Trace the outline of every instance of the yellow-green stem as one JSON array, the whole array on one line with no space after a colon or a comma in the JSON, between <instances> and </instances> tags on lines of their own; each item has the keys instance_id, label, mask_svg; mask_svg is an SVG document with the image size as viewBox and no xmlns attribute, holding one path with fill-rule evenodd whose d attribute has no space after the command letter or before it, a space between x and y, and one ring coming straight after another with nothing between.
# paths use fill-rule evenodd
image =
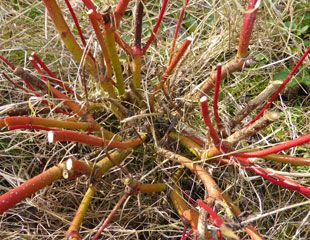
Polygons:
<instances>
[{"instance_id":1,"label":"yellow-green stem","mask_svg":"<svg viewBox=\"0 0 310 240\"><path fill-rule=\"evenodd\" d=\"M105 139L111 139L115 137L115 134L109 131L104 129L97 123L91 124L93 123L87 122L77 122L65 120L59 120L47 118L20 116L15 116L17 117L6 117L4 120L5 126L23 125L25 124L36 125L55 128L62 128L70 130L79 130L88 131L92 130L98 132L103 132L103 135Z\"/></svg>"},{"instance_id":2,"label":"yellow-green stem","mask_svg":"<svg viewBox=\"0 0 310 240\"><path fill-rule=\"evenodd\" d=\"M140 192L143 193L144 193L161 192L166 190L166 184L162 183L157 183L153 184L138 184L138 186L137 186Z\"/></svg>"},{"instance_id":3,"label":"yellow-green stem","mask_svg":"<svg viewBox=\"0 0 310 240\"><path fill-rule=\"evenodd\" d=\"M111 168L122 163L123 160L129 155L131 151L130 149L125 149L127 150L117 151L113 151L115 152L108 154L110 155L106 157L101 160L96 164L96 168L94 178L97 179L98 179Z\"/></svg>"},{"instance_id":4,"label":"yellow-green stem","mask_svg":"<svg viewBox=\"0 0 310 240\"><path fill-rule=\"evenodd\" d=\"M96 191L96 190L95 186L91 184L88 189L84 196L76 213L66 234L66 238L67 237L72 239L73 238L79 239L79 230L86 214L88 209L89 209L90 203Z\"/></svg>"},{"instance_id":5,"label":"yellow-green stem","mask_svg":"<svg viewBox=\"0 0 310 240\"><path fill-rule=\"evenodd\" d=\"M60 36L63 42L66 47L71 53L73 57L76 61L81 62L83 55L83 51L75 39L65 20L57 3L55 0L43 0L43 1L50 16L54 24L56 29ZM85 57L85 62L86 68L94 78L98 78L97 77L96 63L90 58L88 54L86 54Z\"/></svg>"},{"instance_id":6,"label":"yellow-green stem","mask_svg":"<svg viewBox=\"0 0 310 240\"><path fill-rule=\"evenodd\" d=\"M116 87L118 90L119 95L123 95L125 92L125 87L121 64L119 59L116 47L114 35L114 30L110 27L106 27L105 31L104 32L105 41L108 51L112 64L114 73L116 80Z\"/></svg>"},{"instance_id":7,"label":"yellow-green stem","mask_svg":"<svg viewBox=\"0 0 310 240\"><path fill-rule=\"evenodd\" d=\"M175 132L170 132L168 136L178 141L187 149L193 154L197 157L200 157L201 155L202 150L203 152L203 147L202 147L189 138L179 133Z\"/></svg>"},{"instance_id":8,"label":"yellow-green stem","mask_svg":"<svg viewBox=\"0 0 310 240\"><path fill-rule=\"evenodd\" d=\"M135 55L133 58L131 65L132 69L132 82L135 89L140 89L141 87L141 56L139 55Z\"/></svg>"},{"instance_id":9,"label":"yellow-green stem","mask_svg":"<svg viewBox=\"0 0 310 240\"><path fill-rule=\"evenodd\" d=\"M106 69L106 74L109 79L112 77L112 70L111 61L106 44L105 43L103 35L101 31L98 23L96 19L95 20L91 13L90 12L89 17L90 21L92 25L97 38L101 49L103 58L104 58Z\"/></svg>"},{"instance_id":10,"label":"yellow-green stem","mask_svg":"<svg viewBox=\"0 0 310 240\"><path fill-rule=\"evenodd\" d=\"M82 223L89 208L91 200L95 194L96 190L96 188L94 184L90 184L90 185L82 200L78 209L76 213L66 234L67 237L71 237L73 239L80 239L79 235L79 231ZM112 167L121 163L128 155L131 151L129 150L125 150L121 151L114 151L113 153L109 154L109 157L106 157L99 161L95 166L95 170L94 175L93 177L95 181L97 180Z\"/></svg>"}]
</instances>

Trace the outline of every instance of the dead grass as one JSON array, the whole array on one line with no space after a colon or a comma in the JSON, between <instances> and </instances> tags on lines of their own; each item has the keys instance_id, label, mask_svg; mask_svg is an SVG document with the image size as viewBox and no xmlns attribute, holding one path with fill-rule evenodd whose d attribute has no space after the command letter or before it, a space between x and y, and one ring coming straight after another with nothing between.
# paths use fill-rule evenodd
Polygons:
<instances>
[{"instance_id":1,"label":"dead grass","mask_svg":"<svg viewBox=\"0 0 310 240\"><path fill-rule=\"evenodd\" d=\"M206 79L216 63L226 61L235 54L245 1L210 1L196 0L190 1L182 28L180 40L192 33L195 39L187 56L171 79L174 96L180 103L181 118L177 119L181 123L185 123L202 133L207 132L201 121L198 105L192 103L184 105L184 94ZM262 1L250 47L251 56L256 61L251 68L241 73L234 74L226 80L221 90L220 113L224 123L229 121L235 111L240 108L260 91L273 78L274 73L286 67L290 69L302 53L309 33L299 36L291 29L284 26L283 22L288 20L297 21L303 12L309 11L306 1ZM41 1L19 0L2 0L0 6L0 53L16 64L33 70L26 59L32 51L36 51L58 76L83 94L77 69L78 65L71 58L69 53L63 48L50 20L46 21L44 7ZM253 176L236 167L218 166L205 163L206 167L223 190L230 195L244 212L244 217L270 212L278 208L279 212L260 219L254 222L258 229L266 239L309 239L309 204L283 211L280 209L306 200L296 193L272 185L258 177ZM82 177L75 181L60 181L55 183L19 204L0 217L0 239L62 239L87 187L88 178ZM74 143L50 145L46 142L46 133L30 131L0 131L0 194L18 185L47 168L71 157L93 161L105 155L104 151L89 156L95 149ZM167 193L132 196L115 216L114 221L103 234L103 239L179 239L183 228L182 222L174 212L167 198ZM309 86L303 86L304 90L299 90L290 98L286 94L272 107L281 113L281 122L274 124L263 132L244 144L263 146L277 142L284 141L309 132L310 126ZM121 196L124 188L121 180L127 175L118 168L114 168L103 177L97 194L83 224L81 235L85 240L90 237ZM178 11L182 4L180 0L171 2L158 38L157 47L152 46L145 61L143 70L144 90L148 92L151 84L157 82L169 57L169 49ZM171 175L177 167L169 163L162 164L153 153L152 138L148 144L140 148L125 161L124 165L133 177L146 183L162 182L172 185ZM0 74L0 93L1 117L5 114L6 105L13 103L31 104L34 112L39 104L30 101L29 97L10 85ZM261 166L284 172L308 174L308 177L291 177L309 186L309 168L298 168L290 165L261 162ZM182 181L183 190L188 191L194 199L203 197L203 188L200 182L187 171ZM164 122L160 122L150 117L144 118L135 123L138 129L150 125L156 128L168 128L175 115L165 111L166 104L163 98ZM71 1L75 9L79 9L79 16L86 35L95 52L98 46L88 25L87 18L80 1ZM146 21L153 24L159 8L158 1L147 1ZM122 29L125 39L131 39L133 34L131 17L132 13L128 11ZM301 156L309 153L309 145L293 149L287 152ZM109 125L106 120L111 119L103 110L95 114L103 125ZM95 86L90 86L91 99L101 101ZM177 145L168 141L166 145L172 145L177 151L184 151ZM123 57L124 72L128 69L128 59ZM0 62L0 70L12 75ZM303 65L309 69L309 57ZM50 117L57 116L51 111ZM102 9L101 1L96 1ZM182 128L182 124L177 124L177 128Z\"/></svg>"}]
</instances>

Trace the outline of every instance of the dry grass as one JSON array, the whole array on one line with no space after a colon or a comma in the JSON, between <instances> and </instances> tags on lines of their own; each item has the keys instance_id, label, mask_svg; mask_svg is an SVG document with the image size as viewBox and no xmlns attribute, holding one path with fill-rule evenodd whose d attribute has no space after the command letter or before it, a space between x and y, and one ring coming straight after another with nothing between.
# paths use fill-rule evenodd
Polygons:
<instances>
[{"instance_id":1,"label":"dry grass","mask_svg":"<svg viewBox=\"0 0 310 240\"><path fill-rule=\"evenodd\" d=\"M242 19L244 1L210 1L196 0L190 2L182 29L181 39L191 34L195 37L195 41L185 59L171 79L174 96L180 103L181 118L177 118L177 128L182 129L182 123L186 123L201 133L207 132L201 120L197 103L184 104L184 94L206 79L216 63L225 61L234 55ZM299 37L292 29L284 27L283 22L291 20L297 22L303 13L310 10L305 1L267 1L262 1L250 47L251 56L256 61L251 68L241 73L236 73L225 81L219 106L224 123L228 121L237 109L263 89L273 77L274 73L286 67L290 69L302 53L309 32ZM82 94L77 63L72 60L69 53L63 48L50 20L46 21L44 7L41 1L19 0L2 0L0 6L0 53L17 65L23 66L32 70L27 58L32 51L36 51L56 74ZM259 219L254 222L258 229L266 239L309 239L309 204L282 211L282 208L307 200L296 193L272 185L258 177L254 177L236 167L218 166L204 163L223 190L231 196L244 212L244 217L279 210L279 212ZM86 190L88 181L87 177L82 177L75 181L58 181L19 204L0 217L0 239L62 239ZM52 145L47 143L46 133L30 131L0 131L0 194L18 185L47 168L72 156L78 159L94 160L103 157L106 151L99 151L91 155L96 149L73 143ZM175 214L168 200L167 193L132 196L115 216L114 221L103 234L103 239L179 239L183 228L182 221ZM243 145L264 146L277 142L284 141L309 132L310 124L309 86L303 86L293 98L286 94L272 106L281 113L281 121L273 125ZM87 240L121 196L124 188L121 180L127 175L118 168L114 168L103 177L98 191L81 229L81 235ZM169 57L169 49L178 11L182 5L181 1L171 1L158 38L157 47L152 46L147 56L143 70L144 90L148 92L152 83L156 83L163 71ZM169 163L162 164L154 153L151 140L145 146L140 148L126 160L124 165L135 179L146 183L161 182L172 184L171 175L177 167ZM23 93L11 85L0 74L0 95L1 117L5 114L8 104L17 103L32 106L34 114L39 104L29 100L31 96ZM166 111L167 106L163 98L163 123L151 117L144 118L133 124L141 131L148 125L158 128L166 128L173 120L175 114ZM289 173L305 173L301 176L291 176L305 185L309 184L309 168L298 168L290 165L261 162L261 166ZM199 181L187 171L182 181L183 190L188 191L194 199L203 197L204 190ZM71 1L75 9L79 9L78 13L86 36L96 53L98 46L88 24L87 17L80 1ZM132 13L128 12L121 31L127 40L133 36ZM148 1L145 20L153 23L158 11L158 1ZM109 126L111 118L104 110L94 114L102 124ZM292 149L287 152L301 156L309 153L309 145ZM101 101L95 86L89 86L91 100ZM125 73L128 68L128 60L125 56L121 58ZM176 150L183 151L176 143L165 142L165 146L172 145ZM12 75L0 62L0 70ZM304 66L310 68L309 58L305 61ZM48 117L57 117L52 111ZM125 125L120 129L126 135ZM135 109L135 114L141 114L140 110Z\"/></svg>"}]
</instances>

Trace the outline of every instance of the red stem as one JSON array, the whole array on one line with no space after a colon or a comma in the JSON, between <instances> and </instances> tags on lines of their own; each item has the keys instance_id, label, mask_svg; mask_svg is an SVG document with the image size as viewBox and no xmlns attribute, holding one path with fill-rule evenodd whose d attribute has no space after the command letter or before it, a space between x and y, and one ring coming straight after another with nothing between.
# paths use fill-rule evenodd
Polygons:
<instances>
[{"instance_id":1,"label":"red stem","mask_svg":"<svg viewBox=\"0 0 310 240\"><path fill-rule=\"evenodd\" d=\"M272 96L270 99L264 106L260 111L247 126L251 125L252 124L262 116L265 111L273 102L278 96L279 94L283 89L286 85L291 79L308 54L310 53L310 47L308 47L308 48L304 54L302 56L298 62L294 67L287 77L285 79L278 89Z\"/></svg>"},{"instance_id":2,"label":"red stem","mask_svg":"<svg viewBox=\"0 0 310 240\"><path fill-rule=\"evenodd\" d=\"M93 10L94 11L90 14L88 15L92 18L93 22L95 20L97 20L99 24L106 28L106 24L104 23L102 18L100 14L98 13L94 4L89 0L83 0L83 1L85 5L89 10ZM131 47L120 37L118 33L114 32L115 41L119 44L119 46L123 48L123 49L127 54L131 56L133 55L133 51ZM118 5L122 5L121 2L127 2L125 1L120 1ZM121 8L124 7L123 5ZM127 4L126 7L127 9ZM116 8L118 8L117 6Z\"/></svg>"},{"instance_id":3,"label":"red stem","mask_svg":"<svg viewBox=\"0 0 310 240\"><path fill-rule=\"evenodd\" d=\"M25 93L29 93L32 91L28 91L30 90L24 88L15 81L10 78L5 72L2 72L3 76L10 82L15 86L20 89L24 91Z\"/></svg>"},{"instance_id":4,"label":"red stem","mask_svg":"<svg viewBox=\"0 0 310 240\"><path fill-rule=\"evenodd\" d=\"M47 89L51 90L54 88L48 84L49 82L46 77L42 71L39 67L37 63L35 62L33 57L29 57L29 59L31 63L36 70L40 75L42 79L46 84L47 85ZM58 113L62 113L67 114L66 112L60 109L57 110ZM45 101L44 99L43 103L47 105L49 105L48 101ZM54 93L54 91L51 92ZM37 97L39 95L38 93ZM57 89L56 91L58 91Z\"/></svg>"},{"instance_id":5,"label":"red stem","mask_svg":"<svg viewBox=\"0 0 310 240\"><path fill-rule=\"evenodd\" d=\"M188 48L191 43L193 39L189 37L185 39L185 40L178 50L175 56L169 64L169 65L163 75L161 79L162 82L166 82L167 79L172 72L175 68L176 66L180 61L182 57Z\"/></svg>"},{"instance_id":6,"label":"red stem","mask_svg":"<svg viewBox=\"0 0 310 240\"><path fill-rule=\"evenodd\" d=\"M132 48L119 36L119 34L115 32L114 34L115 40L119 45L119 46L123 48L123 49L128 55L133 56L134 54L134 52Z\"/></svg>"},{"instance_id":7,"label":"red stem","mask_svg":"<svg viewBox=\"0 0 310 240\"><path fill-rule=\"evenodd\" d=\"M111 211L108 216L98 230L92 239L93 240L97 240L102 232L107 226L111 221L116 212L129 196L129 194L128 193L124 193L117 203Z\"/></svg>"},{"instance_id":8,"label":"red stem","mask_svg":"<svg viewBox=\"0 0 310 240\"><path fill-rule=\"evenodd\" d=\"M68 160L65 168L64 163L50 168L38 175L28 180L20 185L0 196L0 214L6 211L12 207L16 204L43 188L62 178L63 176L63 169L69 170L72 177L77 177L84 174L91 174L91 168L85 162L74 160Z\"/></svg>"},{"instance_id":9,"label":"red stem","mask_svg":"<svg viewBox=\"0 0 310 240\"><path fill-rule=\"evenodd\" d=\"M217 64L217 71L215 85L214 91L213 106L214 116L217 127L219 131L222 129L222 126L218 111L218 99L220 86L221 78L222 64L218 63L220 64Z\"/></svg>"},{"instance_id":10,"label":"red stem","mask_svg":"<svg viewBox=\"0 0 310 240\"><path fill-rule=\"evenodd\" d=\"M303 186L296 182L292 180L286 178L278 174L271 172L256 165L247 158L241 157L238 155L236 158L242 165L245 169L254 173L262 177L266 180L272 183L272 184L280 186L287 189L293 190L309 198L310 196L310 188ZM230 164L230 161L227 159L221 158L216 159L221 163L224 164ZM310 134L309 134L305 136L309 136ZM257 152L252 152L253 154ZM245 153L248 154L252 154L250 153ZM309 138L308 141L309 143Z\"/></svg>"},{"instance_id":11,"label":"red stem","mask_svg":"<svg viewBox=\"0 0 310 240\"><path fill-rule=\"evenodd\" d=\"M36 62L40 65L43 70L44 68L44 70L51 78L55 79L54 81L61 85L63 83L59 80L58 80L56 76L44 63L34 51L31 55Z\"/></svg>"},{"instance_id":12,"label":"red stem","mask_svg":"<svg viewBox=\"0 0 310 240\"><path fill-rule=\"evenodd\" d=\"M153 41L161 23L166 9L167 8L168 0L163 0L162 2L162 6L159 14L157 18L157 21L153 29L150 37L147 41L143 48L143 54L145 54L150 45Z\"/></svg>"},{"instance_id":13,"label":"red stem","mask_svg":"<svg viewBox=\"0 0 310 240\"><path fill-rule=\"evenodd\" d=\"M221 227L221 226L223 223L219 216L214 212L212 208L207 205L203 200L199 199L196 200L196 201L199 205L201 207L206 211L207 211L210 216L214 221L216 227Z\"/></svg>"},{"instance_id":14,"label":"red stem","mask_svg":"<svg viewBox=\"0 0 310 240\"><path fill-rule=\"evenodd\" d=\"M180 26L183 18L184 12L185 14L185 9L187 5L189 0L184 0L184 3L179 16L175 30L172 43L171 45L170 54L169 64L171 63L173 55L176 42L179 31Z\"/></svg>"},{"instance_id":15,"label":"red stem","mask_svg":"<svg viewBox=\"0 0 310 240\"><path fill-rule=\"evenodd\" d=\"M211 137L215 145L215 146L219 146L221 142L221 141L216 131L213 126L209 115L208 106L208 101L206 96L203 96L200 100L200 106L201 114L202 114L205 125L208 127L210 134Z\"/></svg>"},{"instance_id":16,"label":"red stem","mask_svg":"<svg viewBox=\"0 0 310 240\"><path fill-rule=\"evenodd\" d=\"M73 20L78 32L80 38L84 47L86 47L87 44L79 24L78 20L74 11L69 1L70 0L65 0L65 2L68 8Z\"/></svg>"},{"instance_id":17,"label":"red stem","mask_svg":"<svg viewBox=\"0 0 310 240\"><path fill-rule=\"evenodd\" d=\"M167 81L168 77L170 76L177 65L180 61L186 51L193 40L191 37L187 37L183 43L178 50L175 56L169 64L163 75L162 75L160 83L156 86L155 90L155 94L159 92L162 87L165 83L168 84ZM165 91L168 96L168 90L166 89Z\"/></svg>"},{"instance_id":18,"label":"red stem","mask_svg":"<svg viewBox=\"0 0 310 240\"><path fill-rule=\"evenodd\" d=\"M38 65L35 61L33 57L29 57L29 59L32 65L40 75L42 79L45 83L48 83L48 81L46 77Z\"/></svg>"},{"instance_id":19,"label":"red stem","mask_svg":"<svg viewBox=\"0 0 310 240\"><path fill-rule=\"evenodd\" d=\"M96 11L96 7L91 0L82 0L85 6L90 10Z\"/></svg>"},{"instance_id":20,"label":"red stem","mask_svg":"<svg viewBox=\"0 0 310 240\"><path fill-rule=\"evenodd\" d=\"M253 152L239 153L233 155L239 157L251 158L258 157L262 157L267 155L276 153L294 147L310 142L310 134L306 134L308 135L305 135L289 141L281 143L277 145L263 150Z\"/></svg>"},{"instance_id":21,"label":"red stem","mask_svg":"<svg viewBox=\"0 0 310 240\"><path fill-rule=\"evenodd\" d=\"M44 63L34 51L31 55L33 58L40 66L51 78L54 83L59 85L65 90L69 93L74 94L75 94L73 90L56 77L56 76ZM81 98L78 94L77 97L78 99L82 99Z\"/></svg>"},{"instance_id":22,"label":"red stem","mask_svg":"<svg viewBox=\"0 0 310 240\"><path fill-rule=\"evenodd\" d=\"M28 124L24 124L22 125L18 125L8 126L8 130L13 131L11 130L23 129L38 130L43 130L48 131L57 130L52 128L47 127L34 125Z\"/></svg>"},{"instance_id":23,"label":"red stem","mask_svg":"<svg viewBox=\"0 0 310 240\"><path fill-rule=\"evenodd\" d=\"M115 27L118 28L120 24L120 22L124 15L126 10L129 3L129 0L119 0L119 1L116 7L114 12L115 22Z\"/></svg>"},{"instance_id":24,"label":"red stem","mask_svg":"<svg viewBox=\"0 0 310 240\"><path fill-rule=\"evenodd\" d=\"M67 130L58 130L56 131L52 131L48 132L48 141L52 143L61 142L77 142L90 145L101 147L106 147L109 149L115 148L122 149L126 149L134 147L140 145L143 141L143 139L139 138L137 138L121 142L120 141L112 140L105 140L102 138L91 135L88 135L83 133Z\"/></svg>"},{"instance_id":25,"label":"red stem","mask_svg":"<svg viewBox=\"0 0 310 240\"><path fill-rule=\"evenodd\" d=\"M15 70L15 66L4 57L1 55L0 56L0 60L1 60L13 70Z\"/></svg>"},{"instance_id":26,"label":"red stem","mask_svg":"<svg viewBox=\"0 0 310 240\"><path fill-rule=\"evenodd\" d=\"M310 188L308 187L303 186L298 183L283 176L267 170L260 167L260 166L256 165L249 160L250 159L239 157L237 157L238 162L242 164L241 165L245 170L250 171L260 176L264 179L275 185L288 189L295 191L307 197L308 198L310 198ZM221 158L222 159L218 159L220 163L225 164L229 164L232 162L231 161L227 159Z\"/></svg>"},{"instance_id":27,"label":"red stem","mask_svg":"<svg viewBox=\"0 0 310 240\"><path fill-rule=\"evenodd\" d=\"M237 57L242 58L246 58L248 55L248 48L251 36L255 21L256 17L257 9L253 10L258 0L250 0L250 2L247 8L248 13L245 14L244 17L242 28L240 35L239 44L237 55Z\"/></svg>"},{"instance_id":28,"label":"red stem","mask_svg":"<svg viewBox=\"0 0 310 240\"><path fill-rule=\"evenodd\" d=\"M103 130L100 125L91 121L81 122L66 120L60 120L49 118L34 117L24 116L13 116L11 117L6 117L5 120L5 124L8 126L22 125L37 126L46 127L51 129L52 130L63 129L72 130L87 131L89 134L92 130L93 131L99 132ZM108 137L108 135L115 135L110 132L110 134L104 136Z\"/></svg>"},{"instance_id":29,"label":"red stem","mask_svg":"<svg viewBox=\"0 0 310 240\"><path fill-rule=\"evenodd\" d=\"M183 231L182 230L182 235L180 239L181 240L186 240L187 239L186 235L187 231L187 227L188 229L187 225L185 225Z\"/></svg>"},{"instance_id":30,"label":"red stem","mask_svg":"<svg viewBox=\"0 0 310 240\"><path fill-rule=\"evenodd\" d=\"M85 5L89 10L93 10L93 12L88 16L92 17L93 21L96 20L97 20L99 24L106 28L106 24L104 23L102 18L100 14L96 11L96 8L93 3L89 0L83 0L83 1ZM131 47L120 37L118 33L114 32L115 41L119 44L119 46L123 48L123 49L127 54L131 56L133 55L133 51ZM121 0L119 3L120 4ZM127 8L127 5L126 6Z\"/></svg>"},{"instance_id":31,"label":"red stem","mask_svg":"<svg viewBox=\"0 0 310 240\"><path fill-rule=\"evenodd\" d=\"M78 32L80 38L85 49L85 51L90 58L95 62L96 61L88 47L84 36L80 26L78 20L74 11L69 1L70 0L65 0L65 2L68 8L73 20Z\"/></svg>"},{"instance_id":32,"label":"red stem","mask_svg":"<svg viewBox=\"0 0 310 240\"><path fill-rule=\"evenodd\" d=\"M275 185L298 192L308 198L310 198L310 188L308 187L303 186L298 183L294 181L284 177L278 174L276 174L260 167L260 166L254 164L247 159L248 158L237 157L237 160L242 164L245 169L250 171L262 177L266 180L270 182Z\"/></svg>"},{"instance_id":33,"label":"red stem","mask_svg":"<svg viewBox=\"0 0 310 240\"><path fill-rule=\"evenodd\" d=\"M62 177L62 171L61 167L57 166L55 166L32 178L28 180L22 184L0 196L0 214L1 214L9 209L27 197L31 196L31 195Z\"/></svg>"}]
</instances>

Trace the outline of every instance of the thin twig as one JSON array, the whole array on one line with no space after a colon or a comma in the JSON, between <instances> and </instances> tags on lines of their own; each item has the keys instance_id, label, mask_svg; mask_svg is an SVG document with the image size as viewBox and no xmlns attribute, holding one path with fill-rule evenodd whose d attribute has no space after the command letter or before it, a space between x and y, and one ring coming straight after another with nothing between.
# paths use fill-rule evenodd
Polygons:
<instances>
[{"instance_id":1,"label":"thin twig","mask_svg":"<svg viewBox=\"0 0 310 240\"><path fill-rule=\"evenodd\" d=\"M294 204L277 209L273 211L268 212L263 214L260 214L256 216L249 219L245 220L241 222L241 225L246 225L250 223L258 220L265 217L284 211L294 208L299 207L301 206L310 204L310 200L303 202Z\"/></svg>"}]
</instances>

